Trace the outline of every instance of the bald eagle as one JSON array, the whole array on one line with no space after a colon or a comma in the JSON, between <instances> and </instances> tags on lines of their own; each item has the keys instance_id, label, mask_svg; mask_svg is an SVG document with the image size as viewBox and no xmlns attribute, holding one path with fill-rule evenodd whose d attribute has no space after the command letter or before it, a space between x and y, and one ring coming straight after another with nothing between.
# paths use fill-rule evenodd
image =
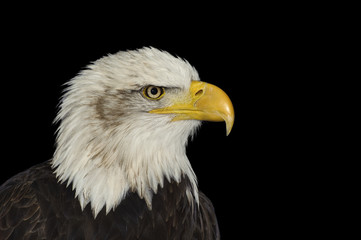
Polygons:
<instances>
[{"instance_id":1,"label":"bald eagle","mask_svg":"<svg viewBox=\"0 0 361 240\"><path fill-rule=\"evenodd\" d=\"M115 54L106 56L94 62L68 82L59 105L59 110L55 120L58 125L55 152L52 159L18 174L6 181L0 188L0 239L173 239L219 239L220 235L216 217L212 203L197 187L197 179L186 154L186 143L203 121L224 121L226 125L226 134L230 133L234 120L234 110L229 97L219 88L211 84L200 81L197 71L187 61L163 51L151 47L128 51L121 51Z\"/></svg>"}]
</instances>

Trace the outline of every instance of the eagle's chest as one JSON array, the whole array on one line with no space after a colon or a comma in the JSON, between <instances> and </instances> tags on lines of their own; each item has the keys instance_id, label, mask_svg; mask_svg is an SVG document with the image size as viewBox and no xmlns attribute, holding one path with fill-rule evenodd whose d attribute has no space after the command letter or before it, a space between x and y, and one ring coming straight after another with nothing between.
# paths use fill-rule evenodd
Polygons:
<instances>
[{"instance_id":1,"label":"eagle's chest","mask_svg":"<svg viewBox=\"0 0 361 240\"><path fill-rule=\"evenodd\" d=\"M186 191L190 184L186 178L180 183L165 181L164 187L160 189L157 193L153 195L151 211L147 206L146 202L135 193L129 192L123 201L118 206L115 210L108 213L103 208L99 213L95 220L89 203L82 211L78 199L74 198L74 193L69 186L67 189L64 184L57 185L58 190L53 189L53 195L50 193L40 196L45 220L44 232L48 239L154 239L175 239L179 236L191 238L193 230L197 208L188 200Z\"/></svg>"}]
</instances>

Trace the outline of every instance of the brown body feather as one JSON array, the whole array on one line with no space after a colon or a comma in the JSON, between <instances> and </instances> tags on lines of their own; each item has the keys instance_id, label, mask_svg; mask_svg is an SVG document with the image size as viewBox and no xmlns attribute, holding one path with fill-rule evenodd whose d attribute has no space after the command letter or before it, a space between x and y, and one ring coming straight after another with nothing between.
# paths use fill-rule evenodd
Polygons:
<instances>
[{"instance_id":1,"label":"brown body feather","mask_svg":"<svg viewBox=\"0 0 361 240\"><path fill-rule=\"evenodd\" d=\"M199 193L199 207L190 203L187 198L186 191L191 186L187 178L183 178L180 183L164 181L164 186L154 193L152 203L152 210L149 210L144 200L135 193L129 192L126 197L115 210L105 214L105 208L94 218L89 204L82 212L78 199L74 197L74 192L64 184L59 184L49 163L45 162L15 176L0 186L0 240L11 239L102 239L155 239L159 240L168 239L205 239L210 240L219 238L219 232L217 222L212 204L204 194Z\"/></svg>"}]
</instances>

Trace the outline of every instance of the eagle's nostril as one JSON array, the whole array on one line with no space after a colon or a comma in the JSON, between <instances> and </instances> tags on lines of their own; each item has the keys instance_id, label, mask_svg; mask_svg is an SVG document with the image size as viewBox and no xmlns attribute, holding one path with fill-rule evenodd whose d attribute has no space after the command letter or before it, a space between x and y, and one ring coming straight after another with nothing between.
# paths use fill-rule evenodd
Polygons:
<instances>
[{"instance_id":1,"label":"eagle's nostril","mask_svg":"<svg viewBox=\"0 0 361 240\"><path fill-rule=\"evenodd\" d=\"M198 91L195 93L195 95L196 97L201 96L203 94L203 90L202 89Z\"/></svg>"}]
</instances>

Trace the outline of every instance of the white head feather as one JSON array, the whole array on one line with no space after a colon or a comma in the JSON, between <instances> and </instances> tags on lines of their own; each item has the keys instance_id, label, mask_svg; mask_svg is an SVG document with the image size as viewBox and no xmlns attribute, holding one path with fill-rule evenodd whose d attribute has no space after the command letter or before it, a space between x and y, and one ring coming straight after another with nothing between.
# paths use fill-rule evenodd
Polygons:
<instances>
[{"instance_id":1,"label":"white head feather","mask_svg":"<svg viewBox=\"0 0 361 240\"><path fill-rule=\"evenodd\" d=\"M162 98L162 101L152 101L142 96L142 88L150 85L166 87L170 89L170 94L177 95L188 91L192 80L200 80L197 71L187 62L168 53L152 48L145 48L135 51L120 52L102 58L96 61L69 82L61 101L59 112L55 121L60 122L57 134L57 147L52 161L52 165L59 180L71 184L83 209L89 202L95 217L105 205L107 214L111 209L116 208L129 191L137 192L140 197L144 199L151 209L152 193L157 192L158 186L162 187L164 178L179 182L184 174L189 178L193 187L187 195L198 203L198 192L196 184L196 178L186 154L186 144L189 136L193 134L200 122L195 120L180 121L172 122L173 116L162 114L151 114L147 111L167 105L167 97Z\"/></svg>"}]
</instances>

